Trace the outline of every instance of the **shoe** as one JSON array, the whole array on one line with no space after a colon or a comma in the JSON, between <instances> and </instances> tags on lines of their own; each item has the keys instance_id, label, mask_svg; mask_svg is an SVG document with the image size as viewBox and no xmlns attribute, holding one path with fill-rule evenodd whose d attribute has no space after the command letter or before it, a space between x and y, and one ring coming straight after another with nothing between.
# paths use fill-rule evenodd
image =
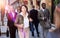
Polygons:
<instances>
[{"instance_id":1,"label":"shoe","mask_svg":"<svg viewBox=\"0 0 60 38\"><path fill-rule=\"evenodd\" d=\"M37 36L39 37L39 33Z\"/></svg>"},{"instance_id":2,"label":"shoe","mask_svg":"<svg viewBox=\"0 0 60 38\"><path fill-rule=\"evenodd\" d=\"M34 37L34 34L31 35Z\"/></svg>"}]
</instances>

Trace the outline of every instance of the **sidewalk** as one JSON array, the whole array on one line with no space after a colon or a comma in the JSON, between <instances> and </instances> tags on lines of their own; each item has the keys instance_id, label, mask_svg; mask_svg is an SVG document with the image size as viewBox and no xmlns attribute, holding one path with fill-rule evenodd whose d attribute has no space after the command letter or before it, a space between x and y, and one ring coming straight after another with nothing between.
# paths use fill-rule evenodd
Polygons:
<instances>
[{"instance_id":1,"label":"sidewalk","mask_svg":"<svg viewBox=\"0 0 60 38\"><path fill-rule=\"evenodd\" d=\"M36 33L36 29L34 32L35 36L33 37L32 36L30 31L30 38L34 38L38 38ZM2 34L0 37L1 38L8 38L10 37L6 37L6 34ZM16 31L16 38L18 38L18 35ZM39 28L40 30L40 25ZM40 31L39 30L39 32L40 32ZM39 36L39 38L40 38L40 37Z\"/></svg>"}]
</instances>

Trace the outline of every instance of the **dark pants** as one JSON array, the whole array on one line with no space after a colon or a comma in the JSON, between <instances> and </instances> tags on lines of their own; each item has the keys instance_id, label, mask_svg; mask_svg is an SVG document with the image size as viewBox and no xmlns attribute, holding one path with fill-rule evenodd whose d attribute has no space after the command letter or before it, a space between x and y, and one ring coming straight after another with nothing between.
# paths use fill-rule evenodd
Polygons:
<instances>
[{"instance_id":1,"label":"dark pants","mask_svg":"<svg viewBox=\"0 0 60 38\"><path fill-rule=\"evenodd\" d=\"M9 27L10 34L10 38L16 38L16 28L12 27Z\"/></svg>"},{"instance_id":2,"label":"dark pants","mask_svg":"<svg viewBox=\"0 0 60 38\"><path fill-rule=\"evenodd\" d=\"M38 28L38 23L34 23L36 29L37 35L39 35Z\"/></svg>"},{"instance_id":3,"label":"dark pants","mask_svg":"<svg viewBox=\"0 0 60 38\"><path fill-rule=\"evenodd\" d=\"M16 29L18 29L14 26L14 22L12 21L8 21L8 25L10 34L10 38L16 38Z\"/></svg>"},{"instance_id":4,"label":"dark pants","mask_svg":"<svg viewBox=\"0 0 60 38\"><path fill-rule=\"evenodd\" d=\"M33 36L34 35L34 26L35 26L36 29L37 35L39 35L39 32L38 32L38 23L32 23L32 22L30 22L30 30L31 30ZM33 25L35 25L33 26Z\"/></svg>"},{"instance_id":5,"label":"dark pants","mask_svg":"<svg viewBox=\"0 0 60 38\"><path fill-rule=\"evenodd\" d=\"M34 27L32 22L28 23L30 24L30 30L33 34L34 32Z\"/></svg>"}]
</instances>

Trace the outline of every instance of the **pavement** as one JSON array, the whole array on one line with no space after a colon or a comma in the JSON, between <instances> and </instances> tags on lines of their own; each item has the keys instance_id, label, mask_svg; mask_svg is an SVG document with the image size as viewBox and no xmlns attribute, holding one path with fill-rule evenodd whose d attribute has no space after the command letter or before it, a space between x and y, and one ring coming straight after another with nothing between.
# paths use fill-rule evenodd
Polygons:
<instances>
[{"instance_id":1,"label":"pavement","mask_svg":"<svg viewBox=\"0 0 60 38\"><path fill-rule=\"evenodd\" d=\"M40 34L40 37L37 37L37 34L35 29L34 33L34 37L31 35L31 30L30 33L30 38L38 38L42 38ZM9 38L11 37L6 37L6 34L1 34L0 38ZM39 24L38 30L39 28L39 34L41 31L41 26ZM16 38L18 38L18 33L16 31Z\"/></svg>"}]
</instances>

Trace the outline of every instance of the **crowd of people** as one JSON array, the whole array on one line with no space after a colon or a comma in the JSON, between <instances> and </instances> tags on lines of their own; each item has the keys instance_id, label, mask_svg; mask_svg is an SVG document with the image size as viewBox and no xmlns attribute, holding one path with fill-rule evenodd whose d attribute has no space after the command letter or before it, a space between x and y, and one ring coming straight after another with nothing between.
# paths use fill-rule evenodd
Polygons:
<instances>
[{"instance_id":1,"label":"crowd of people","mask_svg":"<svg viewBox=\"0 0 60 38\"><path fill-rule=\"evenodd\" d=\"M7 10L7 15L8 21L7 25L9 29L10 34L10 38L17 38L15 37L16 35L15 36L16 30L17 30L19 37L20 38L29 38L29 32L31 31L33 38L34 36L34 30L36 28L37 35L39 38L41 34L43 37L44 38L48 37L47 36L47 34L50 28L51 28L50 19L50 13L48 9L46 7L46 3L42 3L41 6L43 8L39 9L39 11L35 9L35 7L36 6L32 5L32 8L29 12L27 6L25 5L18 6L17 11L17 13L15 10L13 6L8 7L10 8L10 9L9 13ZM38 29L39 23L42 28L42 33L41 31L40 33ZM34 27L35 25L35 28Z\"/></svg>"},{"instance_id":2,"label":"crowd of people","mask_svg":"<svg viewBox=\"0 0 60 38\"><path fill-rule=\"evenodd\" d=\"M35 26L37 34L38 38L39 37L39 33L40 35L38 28L38 24L40 23L43 29L42 28L43 32L42 34L43 38L47 38L46 37L48 30L49 29L50 29L49 21L50 19L50 13L48 9L46 8L46 4L44 3L41 4L42 8L42 9L39 10L41 11L36 10L34 5L32 5L32 10L28 11L28 9L26 5L18 6L17 11L16 13L13 6L10 6L10 10L9 13L7 12L8 23L7 23L9 28L10 36L10 38L16 38L15 35L17 29L18 31L17 30L19 37L20 38L29 38L29 31L31 31L33 38L34 36L34 26Z\"/></svg>"}]
</instances>

